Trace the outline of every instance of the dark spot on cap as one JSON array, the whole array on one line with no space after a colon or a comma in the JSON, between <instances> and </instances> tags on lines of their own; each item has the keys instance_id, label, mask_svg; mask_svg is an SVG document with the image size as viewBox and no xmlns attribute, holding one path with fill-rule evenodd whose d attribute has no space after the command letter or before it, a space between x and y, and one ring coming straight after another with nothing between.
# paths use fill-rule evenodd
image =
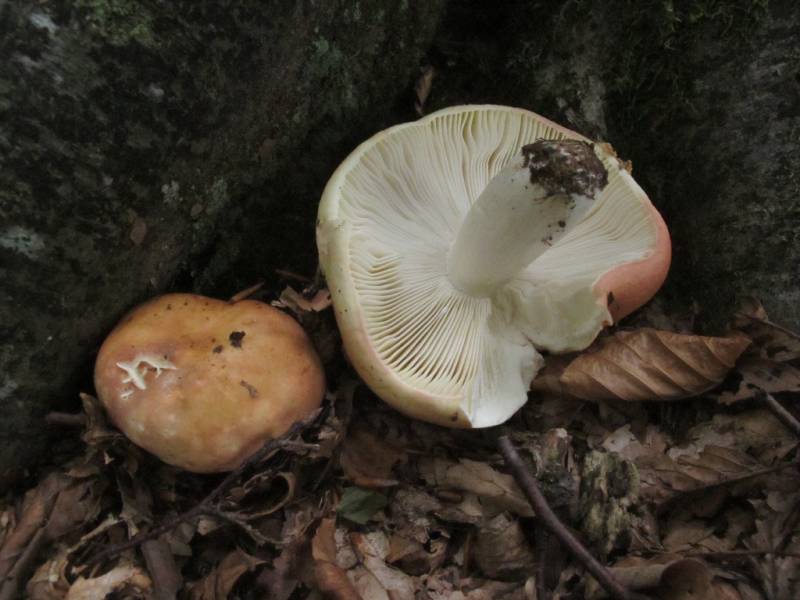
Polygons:
<instances>
[{"instance_id":1,"label":"dark spot on cap","mask_svg":"<svg viewBox=\"0 0 800 600\"><path fill-rule=\"evenodd\" d=\"M450 419L452 422L456 422L458 419L458 413L454 413L450 418Z\"/></svg>"},{"instance_id":2,"label":"dark spot on cap","mask_svg":"<svg viewBox=\"0 0 800 600\"><path fill-rule=\"evenodd\" d=\"M254 399L258 397L258 390L253 386L244 380L240 380L239 384L246 389L250 397Z\"/></svg>"},{"instance_id":3,"label":"dark spot on cap","mask_svg":"<svg viewBox=\"0 0 800 600\"><path fill-rule=\"evenodd\" d=\"M214 347L212 351L215 353L219 354L220 353L223 351L223 347L222 345L218 345Z\"/></svg>"},{"instance_id":4,"label":"dark spot on cap","mask_svg":"<svg viewBox=\"0 0 800 600\"><path fill-rule=\"evenodd\" d=\"M607 295L607 306L608 306L612 305L615 301L615 297L613 293L614 292L609 291Z\"/></svg>"},{"instance_id":5,"label":"dark spot on cap","mask_svg":"<svg viewBox=\"0 0 800 600\"><path fill-rule=\"evenodd\" d=\"M558 224L559 227L564 228L566 224L567 223L563 220L559 220L557 224Z\"/></svg>"},{"instance_id":6,"label":"dark spot on cap","mask_svg":"<svg viewBox=\"0 0 800 600\"><path fill-rule=\"evenodd\" d=\"M530 170L530 182L541 186L550 194L579 194L593 199L608 184L608 174L602 162L595 153L592 144L578 140L539 140L533 143L523 146L521 150L524 157L524 166Z\"/></svg>"},{"instance_id":7,"label":"dark spot on cap","mask_svg":"<svg viewBox=\"0 0 800 600\"><path fill-rule=\"evenodd\" d=\"M231 346L237 348L241 348L243 339L246 334L244 331L232 331L229 336L229 341Z\"/></svg>"}]
</instances>

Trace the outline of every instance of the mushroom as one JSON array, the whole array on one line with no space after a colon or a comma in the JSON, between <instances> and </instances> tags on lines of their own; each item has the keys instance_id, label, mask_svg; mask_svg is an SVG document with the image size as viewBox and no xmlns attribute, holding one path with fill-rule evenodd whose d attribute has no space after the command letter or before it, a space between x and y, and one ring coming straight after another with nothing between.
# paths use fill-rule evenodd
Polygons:
<instances>
[{"instance_id":1,"label":"mushroom","mask_svg":"<svg viewBox=\"0 0 800 600\"><path fill-rule=\"evenodd\" d=\"M269 440L284 434L293 423L306 417L320 405L326 384L320 359L301 326L288 315L264 303L248 300L233 303L191 294L167 294L140 305L123 318L100 347L94 372L96 392L114 424L133 442L168 463L198 473L233 470Z\"/></svg>"},{"instance_id":2,"label":"mushroom","mask_svg":"<svg viewBox=\"0 0 800 600\"><path fill-rule=\"evenodd\" d=\"M664 281L670 262L670 238L660 215L608 144L596 144L529 111L501 106L459 106L436 112L418 121L389 128L361 144L336 170L324 190L318 212L317 237L321 268L326 276L346 352L359 374L378 396L409 416L453 427L487 427L503 422L525 403L530 383L543 364L542 351L563 352L586 348L603 328L630 313L651 298Z\"/></svg>"}]
</instances>

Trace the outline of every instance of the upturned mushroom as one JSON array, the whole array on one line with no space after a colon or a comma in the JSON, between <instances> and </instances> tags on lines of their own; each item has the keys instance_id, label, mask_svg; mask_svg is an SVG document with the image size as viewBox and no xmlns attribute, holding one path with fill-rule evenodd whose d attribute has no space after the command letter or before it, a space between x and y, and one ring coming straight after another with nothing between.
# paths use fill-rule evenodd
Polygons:
<instances>
[{"instance_id":1,"label":"upturned mushroom","mask_svg":"<svg viewBox=\"0 0 800 600\"><path fill-rule=\"evenodd\" d=\"M136 444L170 464L199 473L233 470L269 440L284 434L294 422L304 419L320 405L326 385L321 361L301 326L291 317L264 303L248 300L231 303L191 294L168 294L142 304L126 315L102 344L95 366L95 388L113 423Z\"/></svg>"},{"instance_id":2,"label":"upturned mushroom","mask_svg":"<svg viewBox=\"0 0 800 600\"><path fill-rule=\"evenodd\" d=\"M588 346L601 330L647 302L663 283L670 263L670 237L661 216L608 145L594 143L529 111L499 106L463 106L438 111L418 121L391 127L363 143L340 165L327 184L319 206L317 235L320 263L331 290L335 313L347 354L359 374L378 396L405 414L439 424L458 427L485 427L502 423L526 402L529 385L543 363L541 352L578 351Z\"/></svg>"}]
</instances>

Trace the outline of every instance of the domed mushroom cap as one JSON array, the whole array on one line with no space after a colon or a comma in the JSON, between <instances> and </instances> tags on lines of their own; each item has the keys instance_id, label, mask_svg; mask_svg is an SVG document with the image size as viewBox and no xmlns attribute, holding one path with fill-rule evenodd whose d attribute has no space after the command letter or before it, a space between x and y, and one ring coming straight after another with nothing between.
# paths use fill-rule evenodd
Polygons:
<instances>
[{"instance_id":1,"label":"domed mushroom cap","mask_svg":"<svg viewBox=\"0 0 800 600\"><path fill-rule=\"evenodd\" d=\"M248 300L232 303L190 294L169 294L144 303L125 316L103 343L95 365L95 389L115 425L133 442L167 462L193 472L214 472L234 469L269 440L285 433L293 423L306 417L320 405L326 387L321 361L301 326L289 316L261 302Z\"/></svg>"},{"instance_id":2,"label":"domed mushroom cap","mask_svg":"<svg viewBox=\"0 0 800 600\"><path fill-rule=\"evenodd\" d=\"M347 354L363 379L383 399L405 414L435 423L459 427L486 427L506 421L526 400L530 383L543 362L538 350L557 352L583 350L603 328L648 301L662 284L670 263L670 239L662 218L607 144L596 144L533 113L501 106L461 106L439 111L421 120L384 130L358 147L339 167L325 188L319 209L317 232L320 262L327 279Z\"/></svg>"}]
</instances>

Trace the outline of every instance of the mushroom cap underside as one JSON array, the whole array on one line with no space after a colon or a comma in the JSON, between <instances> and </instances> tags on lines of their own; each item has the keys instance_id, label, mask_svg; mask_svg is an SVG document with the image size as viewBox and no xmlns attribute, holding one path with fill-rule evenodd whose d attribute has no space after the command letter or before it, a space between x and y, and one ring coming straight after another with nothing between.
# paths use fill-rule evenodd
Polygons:
<instances>
[{"instance_id":1,"label":"mushroom cap underside","mask_svg":"<svg viewBox=\"0 0 800 600\"><path fill-rule=\"evenodd\" d=\"M472 297L456 289L447 278L447 254L468 210L490 180L528 144L539 139L586 139L529 111L499 106L465 106L442 110L415 122L395 126L368 139L341 164L328 183L320 202L317 235L321 266L327 278L344 344L354 367L378 396L410 416L448 426L481 428L505 421L525 402L530 381L543 363L539 351L577 351L589 345L602 328L648 301L664 281L670 260L670 238L661 216L607 144L593 146L608 171L608 184L584 218L490 297Z\"/></svg>"}]
</instances>

